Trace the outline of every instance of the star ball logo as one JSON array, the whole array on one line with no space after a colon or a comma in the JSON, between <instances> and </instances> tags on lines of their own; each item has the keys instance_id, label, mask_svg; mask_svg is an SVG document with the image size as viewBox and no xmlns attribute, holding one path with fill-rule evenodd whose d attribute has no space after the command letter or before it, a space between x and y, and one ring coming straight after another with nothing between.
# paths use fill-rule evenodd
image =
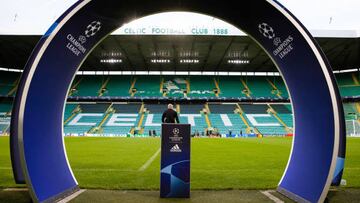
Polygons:
<instances>
[{"instance_id":1,"label":"star ball logo","mask_svg":"<svg viewBox=\"0 0 360 203\"><path fill-rule=\"evenodd\" d=\"M100 30L102 25L101 22L97 21L92 21L86 28L85 32L84 30L84 35L81 35L76 38L73 34L68 34L67 37L68 42L66 46L75 56L79 56L87 51L87 48L84 46L88 38L95 36Z\"/></svg>"},{"instance_id":2,"label":"star ball logo","mask_svg":"<svg viewBox=\"0 0 360 203\"><path fill-rule=\"evenodd\" d=\"M259 32L265 37L269 39L273 39L275 37L275 33L273 28L266 23L262 23L258 25Z\"/></svg>"},{"instance_id":3,"label":"star ball logo","mask_svg":"<svg viewBox=\"0 0 360 203\"><path fill-rule=\"evenodd\" d=\"M170 143L182 143L183 137L179 135L180 133L180 132L179 128L174 128L172 131L172 136L169 137Z\"/></svg>"},{"instance_id":4,"label":"star ball logo","mask_svg":"<svg viewBox=\"0 0 360 203\"><path fill-rule=\"evenodd\" d=\"M178 136L180 131L179 130L178 128L174 128L173 130L173 134L174 136Z\"/></svg>"},{"instance_id":5,"label":"star ball logo","mask_svg":"<svg viewBox=\"0 0 360 203\"><path fill-rule=\"evenodd\" d=\"M293 46L293 42L294 38L290 35L284 40L281 40L281 38L276 36L274 29L268 24L263 22L258 25L259 32L266 38L273 41L273 45L276 47L274 51L273 52L274 55L280 57L278 58L283 59L290 53L291 53L294 48Z\"/></svg>"},{"instance_id":6,"label":"star ball logo","mask_svg":"<svg viewBox=\"0 0 360 203\"><path fill-rule=\"evenodd\" d=\"M89 38L93 36L99 31L100 31L101 27L101 22L97 21L94 21L90 23L87 27L85 31L85 35L88 39Z\"/></svg>"}]
</instances>

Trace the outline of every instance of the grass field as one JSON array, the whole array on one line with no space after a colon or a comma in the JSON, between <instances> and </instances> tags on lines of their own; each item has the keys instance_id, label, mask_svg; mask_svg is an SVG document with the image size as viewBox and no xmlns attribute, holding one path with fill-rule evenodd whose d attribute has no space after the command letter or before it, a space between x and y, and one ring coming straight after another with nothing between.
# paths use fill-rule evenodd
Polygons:
<instances>
[{"instance_id":1,"label":"grass field","mask_svg":"<svg viewBox=\"0 0 360 203\"><path fill-rule=\"evenodd\" d=\"M191 189L262 189L276 188L286 165L290 150L291 138L233 139L214 139L199 138L192 139L191 166ZM160 155L156 156L155 160L143 171L138 171L160 147L160 139L156 138L78 138L66 138L66 147L71 165L81 188L102 189L145 190L159 190L159 175ZM360 139L349 138L348 143L346 164L344 177L347 181L346 187L360 187ZM13 180L9 155L8 137L0 137L0 188L16 187Z\"/></svg>"}]
</instances>

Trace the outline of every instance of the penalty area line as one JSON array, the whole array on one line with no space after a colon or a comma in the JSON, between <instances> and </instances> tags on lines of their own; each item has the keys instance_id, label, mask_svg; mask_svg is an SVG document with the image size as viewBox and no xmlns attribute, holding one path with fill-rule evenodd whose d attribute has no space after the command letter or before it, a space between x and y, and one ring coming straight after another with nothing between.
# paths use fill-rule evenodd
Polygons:
<instances>
[{"instance_id":1,"label":"penalty area line","mask_svg":"<svg viewBox=\"0 0 360 203\"><path fill-rule=\"evenodd\" d=\"M160 148L144 163L138 170L138 171L142 171L146 170L155 159L158 155L160 153L161 149Z\"/></svg>"},{"instance_id":2,"label":"penalty area line","mask_svg":"<svg viewBox=\"0 0 360 203\"><path fill-rule=\"evenodd\" d=\"M266 191L260 191L260 192L271 200L276 203L283 203L285 202L281 200L275 196L270 193L271 192L275 192L272 190L268 190Z\"/></svg>"}]
</instances>

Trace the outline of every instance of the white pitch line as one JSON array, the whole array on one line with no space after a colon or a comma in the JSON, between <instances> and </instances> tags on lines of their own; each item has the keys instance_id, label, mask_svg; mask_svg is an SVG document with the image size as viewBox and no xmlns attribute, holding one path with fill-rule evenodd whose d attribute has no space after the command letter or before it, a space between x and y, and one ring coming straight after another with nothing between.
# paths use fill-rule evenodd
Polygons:
<instances>
[{"instance_id":1,"label":"white pitch line","mask_svg":"<svg viewBox=\"0 0 360 203\"><path fill-rule=\"evenodd\" d=\"M14 192L17 191L15 192L20 191L28 191L28 188L7 188L2 191L9 191Z\"/></svg>"},{"instance_id":2,"label":"white pitch line","mask_svg":"<svg viewBox=\"0 0 360 203\"><path fill-rule=\"evenodd\" d=\"M283 203L285 202L281 200L275 196L270 193L271 192L273 192L273 190L269 190L265 191L261 191L262 195L263 194L274 202L277 203Z\"/></svg>"},{"instance_id":3,"label":"white pitch line","mask_svg":"<svg viewBox=\"0 0 360 203\"><path fill-rule=\"evenodd\" d=\"M66 203L70 201L78 196L82 193L86 191L86 189L82 189L65 198L57 202L58 203Z\"/></svg>"},{"instance_id":4,"label":"white pitch line","mask_svg":"<svg viewBox=\"0 0 360 203\"><path fill-rule=\"evenodd\" d=\"M138 171L142 171L146 170L149 166L155 159L160 152L161 150L160 148L152 155L154 156L152 156L148 159L146 163L139 168Z\"/></svg>"}]
</instances>

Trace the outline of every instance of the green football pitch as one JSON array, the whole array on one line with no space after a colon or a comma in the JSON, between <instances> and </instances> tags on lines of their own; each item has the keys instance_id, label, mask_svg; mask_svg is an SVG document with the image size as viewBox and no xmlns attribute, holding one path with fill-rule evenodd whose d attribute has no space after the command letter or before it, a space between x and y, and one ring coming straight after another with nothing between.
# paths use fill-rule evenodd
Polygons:
<instances>
[{"instance_id":1,"label":"green football pitch","mask_svg":"<svg viewBox=\"0 0 360 203\"><path fill-rule=\"evenodd\" d=\"M193 138L191 144L191 189L196 190L253 189L275 189L286 166L291 147L291 138L247 138L243 139ZM159 155L160 138L110 138L72 137L65 139L67 152L71 166L81 188L93 189L130 190L158 190L160 178L160 153ZM347 155L344 177L347 183L346 187L360 187L360 138L348 138ZM9 137L0 137L0 188L19 187L14 183L12 175L9 151Z\"/></svg>"}]
</instances>

